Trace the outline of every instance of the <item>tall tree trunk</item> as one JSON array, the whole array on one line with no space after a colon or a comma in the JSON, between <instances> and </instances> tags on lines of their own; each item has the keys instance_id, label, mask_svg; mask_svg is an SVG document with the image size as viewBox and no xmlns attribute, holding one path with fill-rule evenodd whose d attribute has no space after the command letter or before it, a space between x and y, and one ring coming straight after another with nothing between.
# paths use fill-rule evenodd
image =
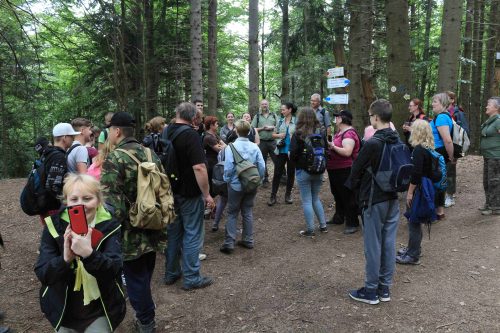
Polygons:
<instances>
[{"instance_id":1,"label":"tall tree trunk","mask_svg":"<svg viewBox=\"0 0 500 333\"><path fill-rule=\"evenodd\" d=\"M9 127L8 116L7 111L5 107L4 96L4 74L2 73L3 69L3 64L0 60L0 113L2 122L1 131L1 136L2 140L1 144L2 160L0 179L8 176L8 164L10 160L8 152L9 143L8 132Z\"/></svg>"},{"instance_id":2,"label":"tall tree trunk","mask_svg":"<svg viewBox=\"0 0 500 333\"><path fill-rule=\"evenodd\" d=\"M456 91L458 75L458 59L460 54L461 38L461 22L463 6L463 1L451 0L444 0L440 49L438 79L438 91Z\"/></svg>"},{"instance_id":3,"label":"tall tree trunk","mask_svg":"<svg viewBox=\"0 0 500 333\"><path fill-rule=\"evenodd\" d=\"M388 56L387 71L389 90L389 99L393 108L392 120L400 132L401 126L407 117L408 111L408 98L413 95L413 84L411 64L410 43L408 21L408 1L404 0L387 0L385 6L387 29L387 52Z\"/></svg>"},{"instance_id":4,"label":"tall tree trunk","mask_svg":"<svg viewBox=\"0 0 500 333\"><path fill-rule=\"evenodd\" d=\"M259 106L259 56L258 41L259 23L258 0L249 0L249 100L248 111L253 116L258 112Z\"/></svg>"},{"instance_id":5,"label":"tall tree trunk","mask_svg":"<svg viewBox=\"0 0 500 333\"><path fill-rule=\"evenodd\" d=\"M262 14L262 24L261 45L261 75L260 79L261 83L261 95L263 99L265 99L267 94L265 87L265 12L265 2L263 3Z\"/></svg>"},{"instance_id":6,"label":"tall tree trunk","mask_svg":"<svg viewBox=\"0 0 500 333\"><path fill-rule=\"evenodd\" d=\"M466 6L465 19L465 28L463 40L463 51L462 56L466 61L461 61L461 80L460 87L459 104L462 105L468 116L471 106L470 102L471 80L471 65L470 61L472 54L472 32L473 20L474 4L474 0L467 0Z\"/></svg>"},{"instance_id":7,"label":"tall tree trunk","mask_svg":"<svg viewBox=\"0 0 500 333\"><path fill-rule=\"evenodd\" d=\"M479 146L480 130L482 108L481 105L482 66L483 52L484 24L484 16L485 4L484 0L476 0L474 6L473 44L472 55L472 60L475 61L475 65L472 69L471 90L471 96L470 123L471 147L473 151L477 150Z\"/></svg>"},{"instance_id":8,"label":"tall tree trunk","mask_svg":"<svg viewBox=\"0 0 500 333\"><path fill-rule=\"evenodd\" d=\"M143 33L144 50L143 54L144 58L144 84L145 96L144 103L146 119L150 119L157 115L158 83L158 74L154 46L154 0L143 0L144 18L144 35Z\"/></svg>"},{"instance_id":9,"label":"tall tree trunk","mask_svg":"<svg viewBox=\"0 0 500 333\"><path fill-rule=\"evenodd\" d=\"M289 66L289 0L280 0L279 4L282 11L282 32L281 55L281 78L282 86L280 100L281 98L281 102L287 102L290 98L290 90L288 74Z\"/></svg>"},{"instance_id":10,"label":"tall tree trunk","mask_svg":"<svg viewBox=\"0 0 500 333\"><path fill-rule=\"evenodd\" d=\"M208 7L208 107L207 114L212 115L216 115L217 107L217 92L218 94L217 85L218 82L217 69L217 0L209 0Z\"/></svg>"},{"instance_id":11,"label":"tall tree trunk","mask_svg":"<svg viewBox=\"0 0 500 333\"><path fill-rule=\"evenodd\" d=\"M434 5L434 0L426 0L426 8L425 23L424 42L424 46L422 58L422 62L426 64L430 63L430 32L431 26L432 12ZM425 93L428 82L428 76L429 72L428 67L430 66L425 66L423 70L423 74L422 76L419 94L419 98L423 101L425 97Z\"/></svg>"},{"instance_id":12,"label":"tall tree trunk","mask_svg":"<svg viewBox=\"0 0 500 333\"><path fill-rule=\"evenodd\" d=\"M201 21L202 16L201 13L201 0L190 0L191 6L190 22L191 28L190 32L191 46L191 100L203 100L202 64L202 44Z\"/></svg>"},{"instance_id":13,"label":"tall tree trunk","mask_svg":"<svg viewBox=\"0 0 500 333\"><path fill-rule=\"evenodd\" d=\"M345 21L343 5L343 0L334 0L332 5L334 14L333 29L334 37L333 52L336 66L345 66L346 64L345 48L344 33Z\"/></svg>"},{"instance_id":14,"label":"tall tree trunk","mask_svg":"<svg viewBox=\"0 0 500 333\"><path fill-rule=\"evenodd\" d=\"M488 37L486 47L486 60L485 75L483 87L483 96L482 103L483 109L486 105L488 99L492 96L491 92L494 85L495 69L495 56L497 51L500 51L496 46L500 46L500 41L499 43L500 35L499 33L500 29L500 24L497 23L499 19L497 19L499 12L498 12L500 0L492 0L491 3L488 24L489 24L488 31Z\"/></svg>"},{"instance_id":15,"label":"tall tree trunk","mask_svg":"<svg viewBox=\"0 0 500 333\"><path fill-rule=\"evenodd\" d=\"M366 111L375 99L372 83L372 50L373 52L372 44L374 16L374 0L365 0L363 3L361 15L361 25L365 31L361 36L361 80L363 92L363 102L361 112L362 119L364 124L369 123L369 117Z\"/></svg>"}]
</instances>

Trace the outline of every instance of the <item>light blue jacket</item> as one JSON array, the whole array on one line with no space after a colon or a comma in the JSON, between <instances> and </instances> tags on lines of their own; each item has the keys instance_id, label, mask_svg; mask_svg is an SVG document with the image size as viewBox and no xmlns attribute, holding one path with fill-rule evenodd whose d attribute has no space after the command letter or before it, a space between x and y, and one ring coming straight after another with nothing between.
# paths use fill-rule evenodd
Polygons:
<instances>
[{"instance_id":1,"label":"light blue jacket","mask_svg":"<svg viewBox=\"0 0 500 333\"><path fill-rule=\"evenodd\" d=\"M259 148L256 144L249 141L248 138L238 137L233 144L235 148L243 158L253 163L258 169L261 178L263 178L265 173L265 163L261 152ZM224 179L231 187L235 191L242 191L241 185L236 170L236 165L234 161L234 157L230 146L229 145L225 148L224 175Z\"/></svg>"}]
</instances>

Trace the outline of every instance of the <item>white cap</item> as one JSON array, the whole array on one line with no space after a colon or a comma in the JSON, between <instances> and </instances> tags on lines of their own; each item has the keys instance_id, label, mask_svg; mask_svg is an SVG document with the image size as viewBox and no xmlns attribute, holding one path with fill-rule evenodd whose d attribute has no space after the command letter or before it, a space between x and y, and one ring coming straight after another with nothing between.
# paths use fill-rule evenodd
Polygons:
<instances>
[{"instance_id":1,"label":"white cap","mask_svg":"<svg viewBox=\"0 0 500 333\"><path fill-rule=\"evenodd\" d=\"M58 137L68 135L72 136L80 134L82 132L76 132L71 125L72 124L66 123L59 123L53 127L53 137Z\"/></svg>"}]
</instances>

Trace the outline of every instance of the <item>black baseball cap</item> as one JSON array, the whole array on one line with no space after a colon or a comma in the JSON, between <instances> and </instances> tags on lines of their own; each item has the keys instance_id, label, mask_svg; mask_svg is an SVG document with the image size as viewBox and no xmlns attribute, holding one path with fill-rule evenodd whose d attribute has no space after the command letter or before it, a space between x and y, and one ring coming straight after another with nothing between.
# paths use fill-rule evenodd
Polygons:
<instances>
[{"instance_id":1,"label":"black baseball cap","mask_svg":"<svg viewBox=\"0 0 500 333\"><path fill-rule=\"evenodd\" d=\"M116 112L111 119L110 124L109 126L120 127L135 127L135 120L131 114L127 112Z\"/></svg>"},{"instance_id":2,"label":"black baseball cap","mask_svg":"<svg viewBox=\"0 0 500 333\"><path fill-rule=\"evenodd\" d=\"M45 149L49 146L50 143L46 137L39 137L36 141L34 147L37 153L41 155Z\"/></svg>"},{"instance_id":3,"label":"black baseball cap","mask_svg":"<svg viewBox=\"0 0 500 333\"><path fill-rule=\"evenodd\" d=\"M342 110L339 112L332 112L333 116L339 116L347 118L351 120L353 119L352 113L348 110Z\"/></svg>"}]
</instances>

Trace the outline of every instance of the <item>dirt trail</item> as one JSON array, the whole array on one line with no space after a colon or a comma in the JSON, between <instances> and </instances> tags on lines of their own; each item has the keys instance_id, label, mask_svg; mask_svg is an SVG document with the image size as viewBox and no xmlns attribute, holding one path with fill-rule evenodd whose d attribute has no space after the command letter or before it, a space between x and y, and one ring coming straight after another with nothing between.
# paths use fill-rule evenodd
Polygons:
<instances>
[{"instance_id":1,"label":"dirt trail","mask_svg":"<svg viewBox=\"0 0 500 333\"><path fill-rule=\"evenodd\" d=\"M269 209L266 204L270 189L260 190L255 211L255 250L237 249L232 256L227 256L217 251L223 240L223 228L216 233L210 232L210 221L206 224L207 232L205 250L209 258L202 263L202 272L216 280L214 285L206 289L186 293L180 289L180 283L166 287L161 282L164 271L164 256L158 254L154 283L158 332L431 332L500 332L500 298L498 294L500 278L500 217L483 217L477 209L483 202L482 180L482 158L471 156L459 161L457 203L455 207L446 210L447 220L432 226L431 239L424 237L421 266L397 266L391 302L370 306L351 301L347 296L347 290L363 286L364 260L361 232L348 236L342 235L342 227L331 227L328 234L322 234L313 239L302 238L297 234L304 226L298 191L294 191L295 205L284 205L284 189L280 188L278 205ZM26 217L18 206L18 195L24 183L23 179L0 181L0 230L6 242L7 251L0 253L3 268L0 272L0 308L7 313L6 323L17 332L51 332L51 327L40 312L38 294L39 284L33 272L33 265L36 259L41 227L37 218ZM127 317L120 328L119 332L132 332L132 309L128 306ZM398 243L407 243L407 223L402 219L398 234ZM326 181L322 195L325 208L333 201ZM333 211L326 209L329 218Z\"/></svg>"}]
</instances>

